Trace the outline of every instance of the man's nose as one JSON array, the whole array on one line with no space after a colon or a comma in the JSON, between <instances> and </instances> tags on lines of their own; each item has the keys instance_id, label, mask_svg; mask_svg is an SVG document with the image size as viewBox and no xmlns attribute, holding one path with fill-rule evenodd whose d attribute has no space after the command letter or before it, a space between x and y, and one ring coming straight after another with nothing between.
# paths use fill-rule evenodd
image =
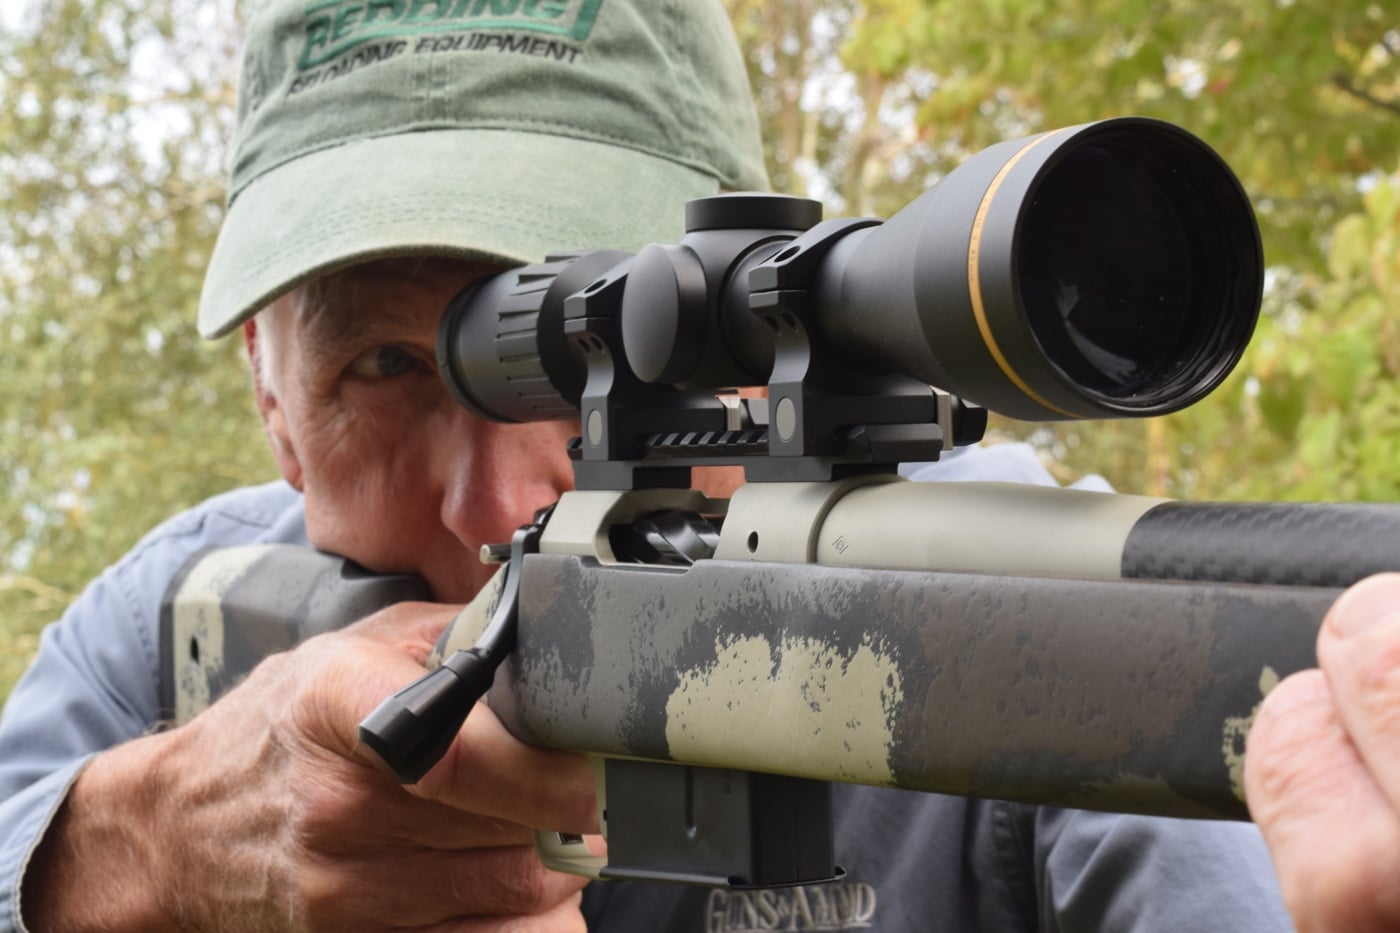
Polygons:
<instances>
[{"instance_id":1,"label":"man's nose","mask_svg":"<svg viewBox=\"0 0 1400 933\"><path fill-rule=\"evenodd\" d=\"M536 511L554 502L571 484L572 475L564 445L568 432L552 424L504 424L483 420L464 412L451 420L452 437L439 446L437 470L442 479L442 523L460 540L473 549L484 543L506 543L517 528L530 520Z\"/></svg>"}]
</instances>

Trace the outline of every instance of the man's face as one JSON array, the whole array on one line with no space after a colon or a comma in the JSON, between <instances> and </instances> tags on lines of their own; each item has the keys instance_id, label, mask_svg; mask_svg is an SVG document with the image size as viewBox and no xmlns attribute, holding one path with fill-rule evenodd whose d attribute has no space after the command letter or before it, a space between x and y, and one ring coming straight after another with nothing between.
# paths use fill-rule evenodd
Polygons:
<instances>
[{"instance_id":1,"label":"man's face","mask_svg":"<svg viewBox=\"0 0 1400 933\"><path fill-rule=\"evenodd\" d=\"M308 532L315 546L349 557L375 571L414 571L426 577L439 600L457 602L471 598L495 569L479 563L480 545L509 541L514 530L573 484L564 443L579 430L575 421L504 425L478 418L461 407L442 385L435 367L435 333L444 307L463 286L496 270L460 262L397 260L367 264L329 277L283 299L254 325L275 328L275 394L260 384L259 404L283 477L305 493ZM315 306L309 314L294 311L297 301Z\"/></svg>"}]
</instances>

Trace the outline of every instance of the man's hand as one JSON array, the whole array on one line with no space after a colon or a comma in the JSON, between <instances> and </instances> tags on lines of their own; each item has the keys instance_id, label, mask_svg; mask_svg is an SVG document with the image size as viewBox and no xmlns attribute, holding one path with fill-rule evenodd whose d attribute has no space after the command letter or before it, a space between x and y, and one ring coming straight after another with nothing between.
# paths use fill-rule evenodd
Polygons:
<instances>
[{"instance_id":1,"label":"man's hand","mask_svg":"<svg viewBox=\"0 0 1400 933\"><path fill-rule=\"evenodd\" d=\"M534 856L530 826L583 833L597 831L591 770L581 756L528 747L515 740L485 706L475 708L442 762L413 787L403 787L356 751L356 725L382 699L418 676L434 640L455 614L455 607L401 603L344 631L312 639L295 651L266 660L235 690L185 727L140 739L101 755L82 773L26 874L23 911L34 930L493 930L531 916L512 930L584 930L577 906L582 879L546 871Z\"/></svg>"},{"instance_id":2,"label":"man's hand","mask_svg":"<svg viewBox=\"0 0 1400 933\"><path fill-rule=\"evenodd\" d=\"M1400 929L1400 574L1386 574L1356 584L1334 605L1318 636L1319 668L1289 677L1267 696L1249 735L1245 779L1250 810L1270 846L1288 907L1301 931L1347 931L1351 933Z\"/></svg>"}]
</instances>

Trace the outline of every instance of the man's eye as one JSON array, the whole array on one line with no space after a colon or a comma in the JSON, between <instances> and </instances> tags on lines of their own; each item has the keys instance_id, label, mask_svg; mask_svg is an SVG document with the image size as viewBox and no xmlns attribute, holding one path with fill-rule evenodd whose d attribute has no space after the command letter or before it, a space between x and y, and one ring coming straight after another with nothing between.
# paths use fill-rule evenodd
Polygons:
<instances>
[{"instance_id":1,"label":"man's eye","mask_svg":"<svg viewBox=\"0 0 1400 933\"><path fill-rule=\"evenodd\" d=\"M353 375L370 378L389 378L420 369L423 365L415 355L400 347L390 345L378 347L359 356L349 365L349 370Z\"/></svg>"}]
</instances>

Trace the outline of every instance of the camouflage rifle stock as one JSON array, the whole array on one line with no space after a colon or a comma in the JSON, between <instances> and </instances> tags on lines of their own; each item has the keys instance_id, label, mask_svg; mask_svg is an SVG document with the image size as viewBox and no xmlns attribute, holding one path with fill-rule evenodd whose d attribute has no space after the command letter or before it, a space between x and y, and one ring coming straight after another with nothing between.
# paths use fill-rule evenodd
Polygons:
<instances>
[{"instance_id":1,"label":"camouflage rifle stock","mask_svg":"<svg viewBox=\"0 0 1400 933\"><path fill-rule=\"evenodd\" d=\"M1400 569L1400 507L1389 505L1184 504L1133 496L993 484L931 484L873 476L826 483L746 485L727 506L688 490L566 493L520 566L516 643L488 699L513 733L535 743L602 756L611 866L593 860L576 841L541 838L552 864L608 877L655 877L712 883L771 881L779 868L751 853L757 844L720 845L735 806L801 810L803 834L819 826L830 780L1077 807L1186 817L1246 818L1241 775L1245 735L1258 702L1281 677L1313 665L1317 626L1342 587L1373 572ZM341 559L297 547L214 550L198 557L172 588L164 622L166 703L185 720L267 654L396 601L427 596L414 578L366 576ZM620 563L610 544L619 528L655 530L656 515L724 513L715 555L682 567ZM498 585L465 610L442 643L440 655L474 644L501 599ZM656 828L682 826L688 788L715 817L696 837L666 835L657 852ZM832 874L830 841L802 837L799 850L823 865L781 863L808 880ZM746 789L753 772L801 780ZM713 779L727 790L695 790Z\"/></svg>"},{"instance_id":2,"label":"camouflage rifle stock","mask_svg":"<svg viewBox=\"0 0 1400 933\"><path fill-rule=\"evenodd\" d=\"M581 840L538 834L549 864L598 876L757 886L818 881L837 876L829 821L832 780L1183 817L1245 818L1240 772L1245 734L1257 703L1278 678L1312 665L1316 627L1340 589L1372 572L1400 568L1400 508L1393 505L1186 504L1139 497L985 484L912 484L894 476L898 462L925 461L982 437L987 408L1028 420L1163 415L1197 401L1229 375L1251 335L1262 292L1262 253L1250 204L1228 168L1200 141L1171 125L1127 117L1011 141L981 152L890 220L822 220L815 202L757 194L706 198L686 205L686 238L637 253L565 253L493 278L453 299L439 332L438 367L458 400L481 416L506 421L580 417L581 435L570 447L577 489L491 554L507 567L447 633L437 670L388 700L361 725L361 740L407 782L431 768L481 695L521 739L596 755L608 861L591 858ZM242 620L276 618L278 638L349 621L323 612L347 571L335 558L287 583L282 556L213 554L183 576L202 585L203 603L175 589L166 613L170 696L209 697L257 655ZM694 465L741 464L749 482L726 504L687 488ZM766 386L763 398L730 395L731 386Z\"/></svg>"}]
</instances>

